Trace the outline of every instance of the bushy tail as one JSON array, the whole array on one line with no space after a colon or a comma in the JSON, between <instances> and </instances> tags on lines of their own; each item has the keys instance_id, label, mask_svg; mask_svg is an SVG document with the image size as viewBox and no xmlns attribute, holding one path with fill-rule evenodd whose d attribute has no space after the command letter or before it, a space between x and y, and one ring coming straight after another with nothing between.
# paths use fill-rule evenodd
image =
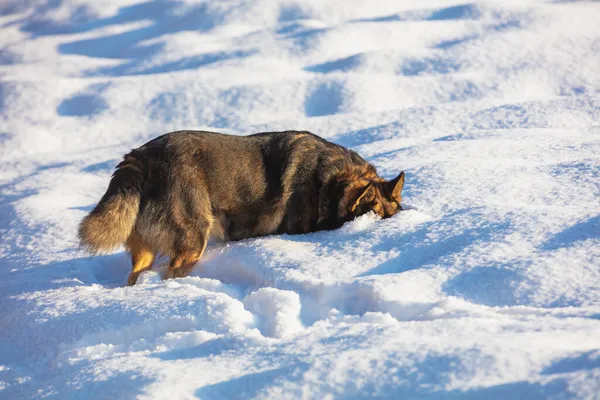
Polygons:
<instances>
[{"instance_id":1,"label":"bushy tail","mask_svg":"<svg viewBox=\"0 0 600 400\"><path fill-rule=\"evenodd\" d=\"M132 152L124 157L123 161L117 166L106 192L97 205L80 223L78 234L81 246L92 253L107 252L126 242L135 224L139 209L141 190L143 179L143 167L141 163Z\"/></svg>"}]
</instances>

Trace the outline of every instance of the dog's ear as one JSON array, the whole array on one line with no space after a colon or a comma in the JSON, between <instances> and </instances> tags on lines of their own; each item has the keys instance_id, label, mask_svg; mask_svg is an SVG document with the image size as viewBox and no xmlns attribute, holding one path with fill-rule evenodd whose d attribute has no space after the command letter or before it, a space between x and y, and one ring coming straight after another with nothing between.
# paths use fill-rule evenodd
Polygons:
<instances>
[{"instance_id":1,"label":"dog's ear","mask_svg":"<svg viewBox=\"0 0 600 400\"><path fill-rule=\"evenodd\" d=\"M405 179L405 174L403 170L397 177L392 180L385 182L385 190L390 197L394 199L399 199L403 188Z\"/></svg>"},{"instance_id":2,"label":"dog's ear","mask_svg":"<svg viewBox=\"0 0 600 400\"><path fill-rule=\"evenodd\" d=\"M352 213L356 210L356 208L362 204L365 204L373 200L376 194L376 190L374 186L369 184L363 187L351 188L347 195L349 200L347 204L348 206L348 211Z\"/></svg>"}]
</instances>

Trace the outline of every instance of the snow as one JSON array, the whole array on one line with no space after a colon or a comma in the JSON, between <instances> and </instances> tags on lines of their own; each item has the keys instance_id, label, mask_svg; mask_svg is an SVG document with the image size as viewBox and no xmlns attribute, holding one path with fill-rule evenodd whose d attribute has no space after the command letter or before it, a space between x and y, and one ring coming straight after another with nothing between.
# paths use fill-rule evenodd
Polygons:
<instances>
[{"instance_id":1,"label":"snow","mask_svg":"<svg viewBox=\"0 0 600 400\"><path fill-rule=\"evenodd\" d=\"M0 398L324 398L599 398L600 392L600 27L600 6L597 2L534 0L460 2L456 1L263 0L255 1L5 0L0 7ZM131 264L122 249L110 255L90 257L76 247L76 225L100 198L121 155L160 134L179 129L207 129L240 135L269 130L306 129L360 152L388 179L405 170L404 212L384 221L369 213L335 231L275 236L211 245L189 277L162 282L167 260L162 259L132 287L124 286Z\"/></svg>"}]
</instances>

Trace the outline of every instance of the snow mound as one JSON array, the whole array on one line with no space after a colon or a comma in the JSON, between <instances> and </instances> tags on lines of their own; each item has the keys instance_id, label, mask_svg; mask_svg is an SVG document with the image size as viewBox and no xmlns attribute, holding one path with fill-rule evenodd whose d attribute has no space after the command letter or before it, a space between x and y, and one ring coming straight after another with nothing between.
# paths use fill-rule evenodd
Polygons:
<instances>
[{"instance_id":1,"label":"snow mound","mask_svg":"<svg viewBox=\"0 0 600 400\"><path fill-rule=\"evenodd\" d=\"M291 291L287 291L270 288L262 288L245 297L243 301L245 308L250 310L262 320L261 325L262 327L261 332L266 336L279 338L293 334L303 329L302 323L299 318L301 306L300 299L298 293Z\"/></svg>"}]
</instances>

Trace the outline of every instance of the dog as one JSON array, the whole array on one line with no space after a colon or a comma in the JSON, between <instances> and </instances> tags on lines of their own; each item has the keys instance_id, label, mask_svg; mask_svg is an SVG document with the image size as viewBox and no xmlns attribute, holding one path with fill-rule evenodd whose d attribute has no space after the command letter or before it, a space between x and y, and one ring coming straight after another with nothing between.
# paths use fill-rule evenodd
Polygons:
<instances>
[{"instance_id":1,"label":"dog","mask_svg":"<svg viewBox=\"0 0 600 400\"><path fill-rule=\"evenodd\" d=\"M80 223L78 234L81 246L91 253L107 252L123 244L130 254L132 259L132 271L128 279L128 285L134 285L142 272L150 269L157 254L167 255L171 260L164 279L186 276L203 254L209 240L226 241L275 234L298 234L339 228L346 222L371 211L383 218L388 218L400 211L405 173L401 172L396 178L386 181L378 175L375 168L353 151L325 140L307 131L264 132L246 136L236 136L204 131L188 131L167 132L125 155L116 168L106 192L95 207Z\"/></svg>"}]
</instances>

